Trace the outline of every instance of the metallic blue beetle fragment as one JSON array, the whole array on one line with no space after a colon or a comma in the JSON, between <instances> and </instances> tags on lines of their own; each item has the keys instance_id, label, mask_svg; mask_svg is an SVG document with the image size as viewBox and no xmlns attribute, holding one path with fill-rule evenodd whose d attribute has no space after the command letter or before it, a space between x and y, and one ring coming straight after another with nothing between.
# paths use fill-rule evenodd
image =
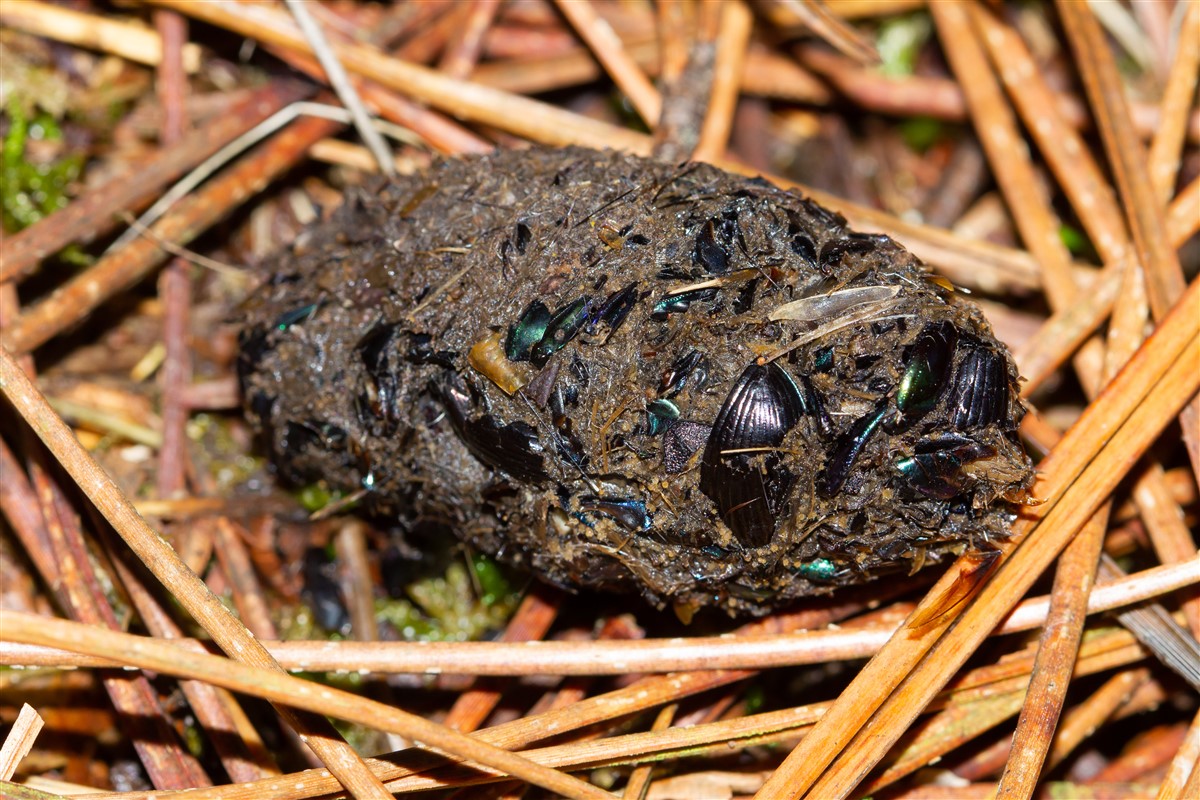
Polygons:
<instances>
[{"instance_id":1,"label":"metallic blue beetle fragment","mask_svg":"<svg viewBox=\"0 0 1200 800\"><path fill-rule=\"evenodd\" d=\"M587 326L589 333L595 332L600 324L607 325L608 333L605 339L606 343L621 327L630 313L636 305L638 298L638 282L632 282L621 289L614 292L598 307L589 320Z\"/></svg>"},{"instance_id":2,"label":"metallic blue beetle fragment","mask_svg":"<svg viewBox=\"0 0 1200 800\"><path fill-rule=\"evenodd\" d=\"M713 299L718 295L719 289L715 287L707 287L669 295L656 303L650 315L651 319L658 321L665 321L672 314L685 312L695 303Z\"/></svg>"},{"instance_id":3,"label":"metallic blue beetle fragment","mask_svg":"<svg viewBox=\"0 0 1200 800\"><path fill-rule=\"evenodd\" d=\"M957 329L949 321L942 321L926 327L910 350L906 370L899 383L896 394L896 403L900 411L911 415L910 420L927 412L933 408L948 380L958 339Z\"/></svg>"},{"instance_id":4,"label":"metallic blue beetle fragment","mask_svg":"<svg viewBox=\"0 0 1200 800\"><path fill-rule=\"evenodd\" d=\"M647 410L650 421L648 431L651 436L656 435L669 428L671 424L680 419L681 412L678 406L672 401L660 398L647 404Z\"/></svg>"},{"instance_id":5,"label":"metallic blue beetle fragment","mask_svg":"<svg viewBox=\"0 0 1200 800\"><path fill-rule=\"evenodd\" d=\"M798 570L799 574L807 579L819 582L831 581L835 578L838 571L837 565L831 560L824 558L818 558L801 564Z\"/></svg>"},{"instance_id":6,"label":"metallic blue beetle fragment","mask_svg":"<svg viewBox=\"0 0 1200 800\"><path fill-rule=\"evenodd\" d=\"M582 511L602 514L616 521L619 525L627 530L637 532L649 530L652 525L652 516L648 513L645 502L638 500L603 498L591 495L580 497L580 507Z\"/></svg>"},{"instance_id":7,"label":"metallic blue beetle fragment","mask_svg":"<svg viewBox=\"0 0 1200 800\"><path fill-rule=\"evenodd\" d=\"M314 302L285 313L279 316L276 321L275 326L278 331L285 331L291 326L309 318L318 310L321 305L319 302Z\"/></svg>"},{"instance_id":8,"label":"metallic blue beetle fragment","mask_svg":"<svg viewBox=\"0 0 1200 800\"><path fill-rule=\"evenodd\" d=\"M551 315L548 308L540 300L534 300L527 306L518 319L509 329L505 345L505 354L508 359L515 362L528 361L535 346L541 342L551 321Z\"/></svg>"},{"instance_id":9,"label":"metallic blue beetle fragment","mask_svg":"<svg viewBox=\"0 0 1200 800\"><path fill-rule=\"evenodd\" d=\"M903 475L909 487L928 497L941 500L949 500L969 489L971 481L962 471L963 466L971 461L996 456L995 449L961 434L947 432L925 438L917 444L914 455L896 458L893 463L898 472Z\"/></svg>"},{"instance_id":10,"label":"metallic blue beetle fragment","mask_svg":"<svg viewBox=\"0 0 1200 800\"><path fill-rule=\"evenodd\" d=\"M840 489L848 476L852 466L862 450L883 419L887 411L887 402L881 402L875 410L858 419L844 436L830 456L825 468L818 480L818 490L826 497L831 496Z\"/></svg>"},{"instance_id":11,"label":"metallic blue beetle fragment","mask_svg":"<svg viewBox=\"0 0 1200 800\"><path fill-rule=\"evenodd\" d=\"M530 359L536 366L543 366L551 355L563 348L580 332L588 320L592 299L586 295L559 309L549 321L540 342L534 346L530 354Z\"/></svg>"}]
</instances>

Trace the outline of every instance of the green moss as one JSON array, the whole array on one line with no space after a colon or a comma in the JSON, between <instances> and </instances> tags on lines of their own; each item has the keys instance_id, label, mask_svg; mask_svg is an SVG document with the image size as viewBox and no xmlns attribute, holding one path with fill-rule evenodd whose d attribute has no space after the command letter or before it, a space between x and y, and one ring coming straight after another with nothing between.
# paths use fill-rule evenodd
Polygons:
<instances>
[{"instance_id":1,"label":"green moss","mask_svg":"<svg viewBox=\"0 0 1200 800\"><path fill-rule=\"evenodd\" d=\"M502 626L511 615L520 597L497 563L483 556L475 556L471 562L472 575L460 561L452 562L442 576L421 579L408 586L409 599L376 601L376 614L395 628L404 639L415 641L465 641L479 638L488 631Z\"/></svg>"},{"instance_id":2,"label":"green moss","mask_svg":"<svg viewBox=\"0 0 1200 800\"><path fill-rule=\"evenodd\" d=\"M479 588L481 602L488 607L502 603L511 605L516 603L516 593L511 582L502 567L495 561L483 554L476 554L472 559L471 563Z\"/></svg>"},{"instance_id":3,"label":"green moss","mask_svg":"<svg viewBox=\"0 0 1200 800\"><path fill-rule=\"evenodd\" d=\"M934 118L923 116L916 116L903 121L898 125L905 142L909 148L922 154L940 139L945 128L942 122Z\"/></svg>"},{"instance_id":4,"label":"green moss","mask_svg":"<svg viewBox=\"0 0 1200 800\"><path fill-rule=\"evenodd\" d=\"M880 25L876 37L876 47L882 60L879 69L883 74L894 77L901 77L913 74L916 62L921 50L931 36L932 26L928 14L924 12L918 12L888 19Z\"/></svg>"},{"instance_id":5,"label":"green moss","mask_svg":"<svg viewBox=\"0 0 1200 800\"><path fill-rule=\"evenodd\" d=\"M299 489L295 496L304 509L311 513L319 511L342 497L341 492L331 491L324 483L308 484Z\"/></svg>"},{"instance_id":6,"label":"green moss","mask_svg":"<svg viewBox=\"0 0 1200 800\"><path fill-rule=\"evenodd\" d=\"M1059 235L1060 239L1073 256L1083 256L1092 255L1094 252L1089 239L1080 229L1066 224L1062 224L1059 229Z\"/></svg>"},{"instance_id":7,"label":"green moss","mask_svg":"<svg viewBox=\"0 0 1200 800\"><path fill-rule=\"evenodd\" d=\"M83 156L77 153L68 153L52 163L33 163L26 154L28 140L62 140L61 128L51 115L41 111L30 120L15 101L8 107L9 127L0 150L0 219L6 232L15 232L25 228L66 205L69 201L66 190L79 177L83 164ZM66 251L65 255L75 261L82 256L82 251Z\"/></svg>"},{"instance_id":8,"label":"green moss","mask_svg":"<svg viewBox=\"0 0 1200 800\"><path fill-rule=\"evenodd\" d=\"M756 713L764 708L766 702L764 689L760 686L756 685L752 685L747 688L744 695L745 713L749 715Z\"/></svg>"},{"instance_id":9,"label":"green moss","mask_svg":"<svg viewBox=\"0 0 1200 800\"><path fill-rule=\"evenodd\" d=\"M199 445L196 450L205 454L205 466L211 478L215 481L218 494L232 494L264 470L264 459L247 453L232 432L232 423L230 419L219 415L196 413L188 420L186 431L189 439Z\"/></svg>"}]
</instances>

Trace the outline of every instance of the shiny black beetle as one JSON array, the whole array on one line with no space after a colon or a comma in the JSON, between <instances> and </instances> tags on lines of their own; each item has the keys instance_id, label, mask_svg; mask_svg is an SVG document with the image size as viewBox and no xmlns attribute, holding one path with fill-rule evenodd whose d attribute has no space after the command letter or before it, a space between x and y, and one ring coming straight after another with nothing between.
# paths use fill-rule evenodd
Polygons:
<instances>
[{"instance_id":1,"label":"shiny black beetle","mask_svg":"<svg viewBox=\"0 0 1200 800\"><path fill-rule=\"evenodd\" d=\"M564 586L639 590L652 602L760 613L788 601L940 560L1006 535L1011 506L1031 480L1030 463L1015 437L1022 411L1013 363L976 308L931 279L918 261L887 237L854 233L840 217L790 193L698 164L667 165L609 152L536 149L440 163L427 173L354 191L332 221L312 228L270 265L275 274L246 304L239 371L247 405L284 477L363 493L366 511L402 527L443 522L470 544Z\"/></svg>"}]
</instances>

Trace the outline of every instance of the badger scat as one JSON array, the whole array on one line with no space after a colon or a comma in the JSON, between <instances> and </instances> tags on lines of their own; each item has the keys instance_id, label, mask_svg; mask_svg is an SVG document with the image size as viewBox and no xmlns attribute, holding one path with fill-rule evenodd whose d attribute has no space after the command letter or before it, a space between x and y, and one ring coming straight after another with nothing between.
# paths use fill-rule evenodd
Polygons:
<instances>
[{"instance_id":1,"label":"badger scat","mask_svg":"<svg viewBox=\"0 0 1200 800\"><path fill-rule=\"evenodd\" d=\"M579 149L535 149L439 163L427 175L381 184L306 234L303 250L280 253L270 266L287 280L268 280L246 304L240 372L249 416L260 426L282 474L294 480L320 478L341 489L367 488L366 510L399 525L447 521L472 543L562 586L639 590L651 601L759 613L791 600L940 559L1006 534L1010 509L996 498L1017 496L1032 474L1014 433L1021 416L1014 366L977 310L929 279L918 261L887 237L856 235L841 217L786 191L695 164L677 166ZM776 312L788 304L803 311L798 321Z\"/></svg>"}]
</instances>

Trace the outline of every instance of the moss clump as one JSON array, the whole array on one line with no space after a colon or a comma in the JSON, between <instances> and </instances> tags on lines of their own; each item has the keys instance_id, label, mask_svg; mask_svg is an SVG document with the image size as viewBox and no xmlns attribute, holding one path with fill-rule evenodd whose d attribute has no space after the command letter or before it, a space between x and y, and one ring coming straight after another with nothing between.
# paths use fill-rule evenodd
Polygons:
<instances>
[{"instance_id":1,"label":"moss clump","mask_svg":"<svg viewBox=\"0 0 1200 800\"><path fill-rule=\"evenodd\" d=\"M8 110L9 128L3 141L0 163L3 178L0 182L0 215L5 232L12 233L26 228L69 203L68 189L81 173L84 158L78 153L67 153L52 162L39 163L27 157L28 140L55 141L62 139L62 129L50 114L41 111L29 119L17 103L11 103ZM82 251L76 251L76 256L82 256Z\"/></svg>"},{"instance_id":2,"label":"moss clump","mask_svg":"<svg viewBox=\"0 0 1200 800\"><path fill-rule=\"evenodd\" d=\"M391 624L404 639L418 641L464 641L477 639L489 631L501 627L511 615L519 597L497 563L478 554L471 560L471 573L462 562L452 562L442 576L422 579L411 584L408 589L409 599L377 601L376 615Z\"/></svg>"}]
</instances>

